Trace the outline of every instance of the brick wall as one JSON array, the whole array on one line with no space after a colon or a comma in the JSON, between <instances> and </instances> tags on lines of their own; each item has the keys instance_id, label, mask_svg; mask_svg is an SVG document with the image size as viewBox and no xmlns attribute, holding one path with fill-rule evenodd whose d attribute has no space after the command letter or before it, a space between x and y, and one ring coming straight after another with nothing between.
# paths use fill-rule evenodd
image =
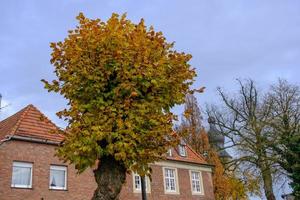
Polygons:
<instances>
[{"instance_id":1,"label":"brick wall","mask_svg":"<svg viewBox=\"0 0 300 200\"><path fill-rule=\"evenodd\" d=\"M211 172L202 172L202 176L204 185L204 195L192 195L189 171L188 169L183 169L177 168L178 178L179 190L179 194L164 194L163 175L163 167L154 165L152 167L153 173L152 175L151 192L147 194L148 200L214 200L213 190L212 185ZM122 187L121 198L123 200L141 200L141 193L133 193L133 180L132 176L128 173L126 181L127 180L126 184Z\"/></svg>"},{"instance_id":2,"label":"brick wall","mask_svg":"<svg viewBox=\"0 0 300 200\"><path fill-rule=\"evenodd\" d=\"M0 145L0 200L41 200L43 197L43 200L90 200L96 187L92 171L88 170L81 175L77 175L73 166L68 166L68 182L67 191L49 190L49 169L51 164L64 164L53 156L55 151L55 146L42 144L17 141L9 141ZM203 170L202 175L204 186L204 191L205 195L192 195L191 188L189 170L181 167L177 169L179 183L179 194L164 194L163 177L163 170L161 166L154 165L152 166L153 172L152 176L151 191L148 195L149 200L214 200L212 185L211 173ZM33 174L32 189L21 189L11 188L12 166L13 161L22 161L33 162ZM123 187L120 199L123 200L141 200L141 193L133 193L133 179L131 175L127 174L126 184Z\"/></svg>"},{"instance_id":3,"label":"brick wall","mask_svg":"<svg viewBox=\"0 0 300 200\"><path fill-rule=\"evenodd\" d=\"M73 166L68 166L67 179L67 191L49 190L49 172L51 164L64 164L53 156L55 151L55 146L42 144L17 141L9 141L11 142L6 142L0 145L0 200L77 200L90 200L96 187L93 176L92 171L89 170L78 176ZM33 172L32 189L23 189L11 188L12 166L13 161L22 161L33 162Z\"/></svg>"}]
</instances>

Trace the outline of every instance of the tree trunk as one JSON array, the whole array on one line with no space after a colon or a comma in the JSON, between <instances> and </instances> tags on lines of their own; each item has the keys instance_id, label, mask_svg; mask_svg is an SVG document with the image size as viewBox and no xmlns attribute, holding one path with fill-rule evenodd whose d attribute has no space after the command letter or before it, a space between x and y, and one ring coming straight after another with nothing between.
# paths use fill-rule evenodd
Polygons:
<instances>
[{"instance_id":1,"label":"tree trunk","mask_svg":"<svg viewBox=\"0 0 300 200\"><path fill-rule=\"evenodd\" d=\"M97 183L97 188L94 193L92 200L117 200L119 199L119 195L121 191L123 183L125 182L126 176L126 169L121 163L117 161L112 157L108 156L110 157L105 157L101 158L100 163L99 161L98 167L94 172L95 179Z\"/></svg>"},{"instance_id":2,"label":"tree trunk","mask_svg":"<svg viewBox=\"0 0 300 200\"><path fill-rule=\"evenodd\" d=\"M272 177L271 172L269 167L263 167L262 170L262 176L264 184L264 187L265 195L267 199L268 200L276 200L275 197L273 190L272 179Z\"/></svg>"}]
</instances>

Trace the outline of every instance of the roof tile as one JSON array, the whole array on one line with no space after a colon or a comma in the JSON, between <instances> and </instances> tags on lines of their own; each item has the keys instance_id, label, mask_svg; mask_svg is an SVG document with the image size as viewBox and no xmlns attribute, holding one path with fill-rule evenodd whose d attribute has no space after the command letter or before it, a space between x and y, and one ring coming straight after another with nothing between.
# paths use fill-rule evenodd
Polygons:
<instances>
[{"instance_id":1,"label":"roof tile","mask_svg":"<svg viewBox=\"0 0 300 200\"><path fill-rule=\"evenodd\" d=\"M21 136L30 138L41 139L56 142L60 142L64 139L63 135L59 134L60 130L57 126L53 123L41 112L34 106L30 104L18 112L4 120L0 122L0 141L6 137L15 135L16 136ZM208 164L203 157L195 152L192 148L186 145L187 155L186 157L180 156L178 152L177 148L172 149L172 156L166 158L169 160L179 161L192 163L199 164Z\"/></svg>"},{"instance_id":2,"label":"roof tile","mask_svg":"<svg viewBox=\"0 0 300 200\"><path fill-rule=\"evenodd\" d=\"M177 148L172 149L172 156L167 156L167 159L170 160L185 162L193 163L198 164L204 164L204 165L208 164L203 156L200 155L193 150L189 145L185 145L187 153L187 155L185 156L181 156L179 153Z\"/></svg>"},{"instance_id":3,"label":"roof tile","mask_svg":"<svg viewBox=\"0 0 300 200\"><path fill-rule=\"evenodd\" d=\"M59 142L63 140L63 136L59 132L59 128L53 123L42 113L34 106L30 104L15 114L0 122L0 140L8 136L18 136L29 137L33 138L51 140L49 141Z\"/></svg>"}]
</instances>

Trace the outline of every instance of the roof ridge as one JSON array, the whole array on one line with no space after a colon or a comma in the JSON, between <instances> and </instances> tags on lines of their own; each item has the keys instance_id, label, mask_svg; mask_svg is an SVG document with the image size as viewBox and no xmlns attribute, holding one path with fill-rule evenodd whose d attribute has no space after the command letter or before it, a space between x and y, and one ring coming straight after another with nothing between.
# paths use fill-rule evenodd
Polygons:
<instances>
[{"instance_id":1,"label":"roof ridge","mask_svg":"<svg viewBox=\"0 0 300 200\"><path fill-rule=\"evenodd\" d=\"M0 139L6 136L19 136L26 137L37 138L59 142L63 140L64 136L61 132L61 128L60 128L48 118L48 117L32 104L30 104L13 115L0 122Z\"/></svg>"},{"instance_id":2,"label":"roof ridge","mask_svg":"<svg viewBox=\"0 0 300 200\"><path fill-rule=\"evenodd\" d=\"M54 123L42 112L35 106L31 104L28 106L30 106L38 111L42 116L42 118L55 127L56 129L61 130L61 128L59 127Z\"/></svg>"}]
</instances>

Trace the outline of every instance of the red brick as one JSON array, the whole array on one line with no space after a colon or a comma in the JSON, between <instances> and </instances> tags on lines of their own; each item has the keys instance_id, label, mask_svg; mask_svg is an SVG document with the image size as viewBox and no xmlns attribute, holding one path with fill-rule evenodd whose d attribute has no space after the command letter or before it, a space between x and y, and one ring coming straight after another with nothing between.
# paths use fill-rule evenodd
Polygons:
<instances>
[{"instance_id":1,"label":"red brick","mask_svg":"<svg viewBox=\"0 0 300 200\"><path fill-rule=\"evenodd\" d=\"M96 187L92 171L89 169L82 174L78 175L72 165L68 165L68 174L67 191L63 191L49 190L49 169L51 164L56 164L60 165L64 163L54 156L55 150L55 146L45 144L33 143L22 141L9 141L0 145L0 200L41 200L42 198L45 200L59 200L63 199L68 200L90 200ZM189 170L177 168L178 174L179 186L180 194L164 194L163 175L163 170L161 166L153 165L152 168L153 170L151 186L151 192L148 196L149 200L214 200L213 194L211 174L210 172L203 171L202 174L205 196L192 195L191 191L191 187L189 174ZM13 161L20 161L33 162L33 189L21 189L11 188L12 166ZM133 180L130 174L127 175L126 183L123 187L120 200L140 200L141 196L140 193L133 193Z\"/></svg>"},{"instance_id":2,"label":"red brick","mask_svg":"<svg viewBox=\"0 0 300 200\"><path fill-rule=\"evenodd\" d=\"M13 140L5 141L1 140L9 136L22 136L28 139L32 138L37 139L41 139L54 142L59 142L63 140L63 136L52 132L59 132L58 128L37 109L33 105L29 105L14 115L0 122L0 200L90 200L96 187L93 175L92 170L88 169L83 173L78 175L73 165L68 165L59 160L55 155L55 150L57 146L48 144L25 141ZM179 189L179 194L165 194L164 191L163 169L160 162L156 165L152 165L152 174L151 191L148 195L148 200L214 200L212 180L210 169L203 157L194 152L188 145L187 148L187 156L183 157L178 154L177 149L172 149L172 157L168 157L164 164L169 164L177 168ZM13 161L33 162L33 174L32 189L19 189L11 187L12 169ZM50 165L66 165L68 170L67 175L67 191L49 190L49 183ZM205 195L192 195L189 171L190 166L203 168L202 175ZM133 178L129 172L121 192L120 200L141 200L141 193L133 193Z\"/></svg>"}]
</instances>

